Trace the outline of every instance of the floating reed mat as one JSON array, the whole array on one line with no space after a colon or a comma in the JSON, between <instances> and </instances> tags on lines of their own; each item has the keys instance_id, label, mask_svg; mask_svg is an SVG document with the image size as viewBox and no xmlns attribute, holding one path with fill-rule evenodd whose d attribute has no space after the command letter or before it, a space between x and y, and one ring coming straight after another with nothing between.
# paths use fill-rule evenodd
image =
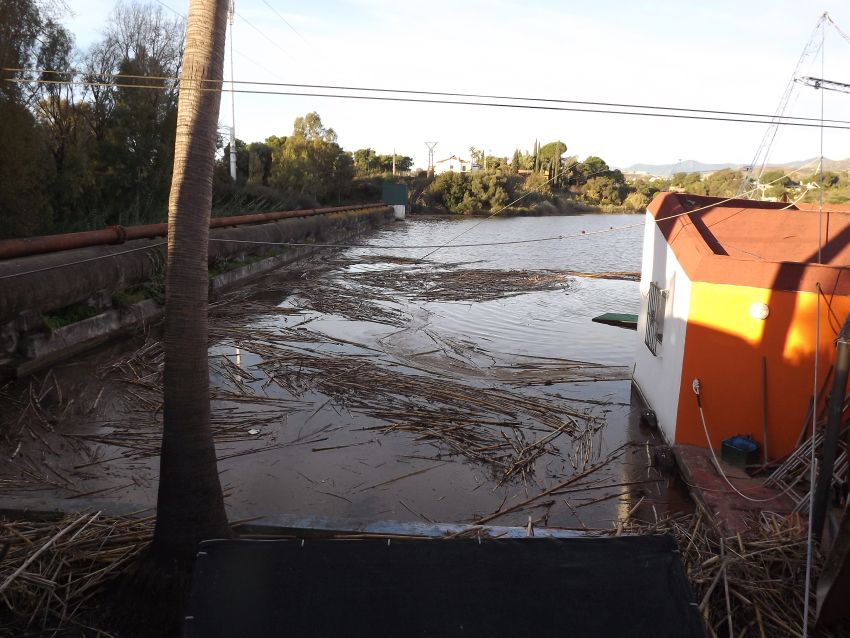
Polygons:
<instances>
[{"instance_id":1,"label":"floating reed mat","mask_svg":"<svg viewBox=\"0 0 850 638\"><path fill-rule=\"evenodd\" d=\"M505 298L527 293L565 289L569 287L570 275L564 272L544 270L451 269L428 267L424 268L405 268L370 270L348 273L346 277L360 285L394 291L419 301L487 301Z\"/></svg>"},{"instance_id":2,"label":"floating reed mat","mask_svg":"<svg viewBox=\"0 0 850 638\"><path fill-rule=\"evenodd\" d=\"M241 359L250 356L255 363L238 365L233 355L213 355L210 365L216 378L214 413L239 405L239 409L213 425L217 440L243 437L245 432L260 430L282 413L309 409L318 412L326 404L381 421L364 429L376 432L406 434L418 442L436 446L439 452L463 457L491 468L496 481L525 480L533 473L536 460L547 454L570 458L574 440L583 441L581 448L596 453L598 446L585 444L605 425L597 406L577 408L573 403L553 397L540 397L439 376L389 359L379 351L313 331L301 323L292 326L267 329L217 324L212 330L218 339L217 349L239 349ZM113 373L122 377L133 390L143 390L156 402L161 394L161 347L150 343L124 361L111 366ZM147 453L156 453L156 430L122 426L105 437L115 445L126 445ZM578 380L588 380L587 370L575 369ZM565 369L561 375L569 377L570 369ZM317 402L316 393L323 395Z\"/></svg>"},{"instance_id":3,"label":"floating reed mat","mask_svg":"<svg viewBox=\"0 0 850 638\"><path fill-rule=\"evenodd\" d=\"M258 365L272 382L292 392L300 392L305 384L327 396L350 412L356 412L382 420L381 424L368 427L371 431L407 433L417 441L436 445L440 450L491 466L499 483L517 476L525 480L533 470L535 461L544 454L559 454L559 437L569 440L598 432L606 423L602 418L559 401L546 400L500 389L482 387L453 380L412 373L402 367L390 367L343 356L316 356L311 353L243 344L264 357L264 362Z\"/></svg>"},{"instance_id":4,"label":"floating reed mat","mask_svg":"<svg viewBox=\"0 0 850 638\"><path fill-rule=\"evenodd\" d=\"M671 533L677 540L700 611L704 618L708 636L754 638L803 636L803 621L807 528L806 520L796 515L788 518L764 512L745 534L725 537L699 513L647 523L631 520L618 522L617 534ZM823 558L815 549L810 597L810 633L814 623L817 578L823 564ZM816 635L827 638L850 635L850 622L838 627L818 631Z\"/></svg>"},{"instance_id":5,"label":"floating reed mat","mask_svg":"<svg viewBox=\"0 0 850 638\"><path fill-rule=\"evenodd\" d=\"M494 269L477 269L465 267L463 263L434 264L409 258L367 255L344 258L340 257L324 264L334 266L334 270L306 270L302 279L291 283L294 292L311 309L320 312L393 325L404 325L404 314L391 305L400 296L416 301L437 302L477 302L498 300L528 293L569 289L574 277L639 281L639 272L587 272L552 270Z\"/></svg>"}]
</instances>

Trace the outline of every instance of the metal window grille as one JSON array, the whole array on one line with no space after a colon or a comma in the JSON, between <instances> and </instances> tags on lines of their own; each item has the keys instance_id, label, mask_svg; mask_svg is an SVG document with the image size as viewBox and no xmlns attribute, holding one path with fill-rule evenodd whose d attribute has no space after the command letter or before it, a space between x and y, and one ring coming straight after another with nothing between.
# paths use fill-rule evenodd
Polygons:
<instances>
[{"instance_id":1,"label":"metal window grille","mask_svg":"<svg viewBox=\"0 0 850 638\"><path fill-rule=\"evenodd\" d=\"M663 328L667 296L668 292L661 289L655 282L651 282L649 290L645 339L645 343L652 354L657 356L659 347L662 343L663 337Z\"/></svg>"}]
</instances>

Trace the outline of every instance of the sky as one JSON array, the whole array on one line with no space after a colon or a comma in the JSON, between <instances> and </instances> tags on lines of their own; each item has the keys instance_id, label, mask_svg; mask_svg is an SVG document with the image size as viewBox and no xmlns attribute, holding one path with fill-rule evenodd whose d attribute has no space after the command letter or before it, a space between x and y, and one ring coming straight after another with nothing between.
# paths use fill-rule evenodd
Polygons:
<instances>
[{"instance_id":1,"label":"sky","mask_svg":"<svg viewBox=\"0 0 850 638\"><path fill-rule=\"evenodd\" d=\"M525 0L326 0L311 2L288 0L235 0L236 15L232 30L234 79L239 80L468 93L683 107L774 114L821 14L826 11L845 33L850 33L850 4L843 1L813 2L806 0L623 1ZM603 157L610 165L624 168L635 163L667 164L689 159L710 163L750 163L767 129L765 124L742 124L475 106L437 105L295 96L236 94L236 137L249 142L290 134L294 118L315 110L338 135L338 142L348 151L369 147L384 155L395 152L412 156L417 167L427 166L427 142L437 142L435 160L456 154L468 158L471 145L510 158L515 149L531 150L535 140L566 142L569 155ZM850 82L850 42L832 27L826 29L823 56L808 56L797 74ZM71 14L64 19L82 52L100 38L114 5L113 0L68 0ZM796 85L785 115L820 118L822 97L824 118L850 120L850 95ZM771 148L769 162L778 163L817 157L821 152L820 128L780 127ZM850 158L850 130L826 130L823 134L823 155L832 159ZM164 12L188 13L188 0L159 0ZM220 123L229 126L233 118L229 94L223 94ZM230 79L229 41L225 78Z\"/></svg>"}]
</instances>

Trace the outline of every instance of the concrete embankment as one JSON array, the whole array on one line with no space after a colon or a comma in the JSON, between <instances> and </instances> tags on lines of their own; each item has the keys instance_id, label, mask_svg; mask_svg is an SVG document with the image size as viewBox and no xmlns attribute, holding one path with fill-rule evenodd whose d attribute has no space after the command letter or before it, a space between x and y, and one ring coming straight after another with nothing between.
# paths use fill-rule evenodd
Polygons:
<instances>
[{"instance_id":1,"label":"concrete embankment","mask_svg":"<svg viewBox=\"0 0 850 638\"><path fill-rule=\"evenodd\" d=\"M92 246L0 261L0 376L23 375L159 318L163 310L156 299L161 298L165 255L165 237L131 240L119 245ZM377 205L316 214L305 210L304 215L271 222L210 229L210 295L301 258L317 250L313 245L341 242L393 219L392 207ZM303 244L296 246L279 246L286 243Z\"/></svg>"}]
</instances>

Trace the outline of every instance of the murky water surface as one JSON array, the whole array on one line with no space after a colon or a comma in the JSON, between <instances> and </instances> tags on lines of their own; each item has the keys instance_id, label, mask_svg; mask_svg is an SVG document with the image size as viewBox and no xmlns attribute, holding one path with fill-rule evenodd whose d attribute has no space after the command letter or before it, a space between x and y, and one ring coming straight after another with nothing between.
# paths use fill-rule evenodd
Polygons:
<instances>
[{"instance_id":1,"label":"murky water surface","mask_svg":"<svg viewBox=\"0 0 850 638\"><path fill-rule=\"evenodd\" d=\"M360 239L362 247L334 250L267 276L217 310L217 342L210 348L216 434L221 474L231 518L332 519L349 528L377 521L471 522L571 479L560 491L492 520L495 525L544 525L569 528L608 527L643 498L638 515L683 507L676 490L667 490L668 479L647 466L654 437L638 425L628 378L638 341L635 332L593 323L590 319L605 312L637 313L639 302L637 282L568 276L564 272L638 272L642 232L640 216L586 216L494 219L414 219L388 226ZM63 398L43 376L37 389L56 407L47 431L33 414L31 428L3 480L28 502L55 503L57 498L87 503L148 507L155 503L157 466L155 447L159 424L155 343L126 365L138 341L54 370ZM501 295L502 275L482 271L544 271L529 288ZM496 243L564 236L572 238L552 241L433 250L412 247L448 243ZM459 285L467 286L460 299L448 301L438 287Z\"/></svg>"}]
</instances>

